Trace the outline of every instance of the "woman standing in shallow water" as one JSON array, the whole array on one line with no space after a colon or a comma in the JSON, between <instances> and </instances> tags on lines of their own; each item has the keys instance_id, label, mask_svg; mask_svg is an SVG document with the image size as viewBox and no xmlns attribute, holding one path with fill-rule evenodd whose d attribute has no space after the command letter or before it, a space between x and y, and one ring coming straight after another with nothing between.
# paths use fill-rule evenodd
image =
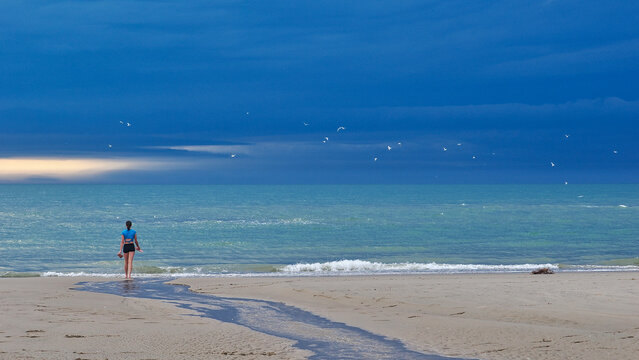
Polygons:
<instances>
[{"instance_id":1,"label":"woman standing in shallow water","mask_svg":"<svg viewBox=\"0 0 639 360\"><path fill-rule=\"evenodd\" d=\"M131 229L132 223L131 221L126 221L126 225L127 229L122 232L122 237L121 239L120 250L117 256L122 257L122 253L124 252L124 265L125 277L130 280L131 276L132 266L134 255L136 250L142 252L140 248L138 243L136 231Z\"/></svg>"}]
</instances>

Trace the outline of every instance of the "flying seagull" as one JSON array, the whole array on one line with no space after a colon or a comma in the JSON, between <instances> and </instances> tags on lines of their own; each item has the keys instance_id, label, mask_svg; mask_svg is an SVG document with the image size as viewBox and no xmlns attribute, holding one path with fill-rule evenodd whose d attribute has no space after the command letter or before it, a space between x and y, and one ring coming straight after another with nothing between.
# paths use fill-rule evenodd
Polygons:
<instances>
[{"instance_id":1,"label":"flying seagull","mask_svg":"<svg viewBox=\"0 0 639 360\"><path fill-rule=\"evenodd\" d=\"M555 167L555 163L551 161L551 163L550 161L551 167Z\"/></svg>"},{"instance_id":2,"label":"flying seagull","mask_svg":"<svg viewBox=\"0 0 639 360\"><path fill-rule=\"evenodd\" d=\"M305 126L309 126L309 123L303 122L304 127Z\"/></svg>"},{"instance_id":3,"label":"flying seagull","mask_svg":"<svg viewBox=\"0 0 639 360\"><path fill-rule=\"evenodd\" d=\"M393 148L389 145L387 147L388 152L389 151Z\"/></svg>"},{"instance_id":4,"label":"flying seagull","mask_svg":"<svg viewBox=\"0 0 639 360\"><path fill-rule=\"evenodd\" d=\"M341 126L337 128L337 132L339 132L341 130L345 130L345 127Z\"/></svg>"},{"instance_id":5,"label":"flying seagull","mask_svg":"<svg viewBox=\"0 0 639 360\"><path fill-rule=\"evenodd\" d=\"M447 148L445 147L443 147L443 151L447 151Z\"/></svg>"},{"instance_id":6,"label":"flying seagull","mask_svg":"<svg viewBox=\"0 0 639 360\"><path fill-rule=\"evenodd\" d=\"M231 158L235 158L236 156L236 154L231 154Z\"/></svg>"}]
</instances>

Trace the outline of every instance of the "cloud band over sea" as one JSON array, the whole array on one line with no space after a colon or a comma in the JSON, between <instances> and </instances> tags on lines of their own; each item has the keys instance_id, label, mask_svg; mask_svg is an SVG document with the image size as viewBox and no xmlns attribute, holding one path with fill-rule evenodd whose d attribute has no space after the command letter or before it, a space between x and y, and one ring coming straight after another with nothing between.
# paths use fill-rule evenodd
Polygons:
<instances>
[{"instance_id":1,"label":"cloud band over sea","mask_svg":"<svg viewBox=\"0 0 639 360\"><path fill-rule=\"evenodd\" d=\"M0 158L0 182L7 182L22 181L32 179L43 179L65 181L84 180L111 173L130 171L150 171L162 169L168 166L186 166L185 162L180 164L170 160L137 158L128 159L114 158L66 158L62 157L50 158L39 157L29 158L19 158Z\"/></svg>"}]
</instances>

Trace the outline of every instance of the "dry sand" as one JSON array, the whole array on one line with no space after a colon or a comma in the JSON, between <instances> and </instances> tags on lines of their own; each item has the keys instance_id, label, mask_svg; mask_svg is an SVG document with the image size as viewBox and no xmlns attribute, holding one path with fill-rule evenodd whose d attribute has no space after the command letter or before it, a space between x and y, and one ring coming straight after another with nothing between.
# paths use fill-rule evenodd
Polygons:
<instances>
[{"instance_id":1,"label":"dry sand","mask_svg":"<svg viewBox=\"0 0 639 360\"><path fill-rule=\"evenodd\" d=\"M251 298L279 301L308 310L332 320L342 322L393 338L401 339L410 349L452 356L487 359L638 359L639 345L639 273L561 273L552 275L506 274L367 276L272 278L214 278L180 279L173 282L190 285L192 290L222 296ZM30 278L26 279L0 279L0 359L182 359L302 359L310 353L292 347L292 341L258 333L236 325L185 315L190 312L160 301L128 298L68 290L81 278Z\"/></svg>"}]
</instances>

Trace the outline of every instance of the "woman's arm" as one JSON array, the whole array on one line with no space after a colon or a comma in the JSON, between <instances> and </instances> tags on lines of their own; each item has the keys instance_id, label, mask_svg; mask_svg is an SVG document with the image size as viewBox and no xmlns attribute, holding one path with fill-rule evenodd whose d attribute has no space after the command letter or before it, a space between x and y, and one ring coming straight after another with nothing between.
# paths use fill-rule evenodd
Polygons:
<instances>
[{"instance_id":1,"label":"woman's arm","mask_svg":"<svg viewBox=\"0 0 639 360\"><path fill-rule=\"evenodd\" d=\"M124 243L124 235L122 235L121 240L119 253L122 253L122 251Z\"/></svg>"},{"instance_id":2,"label":"woman's arm","mask_svg":"<svg viewBox=\"0 0 639 360\"><path fill-rule=\"evenodd\" d=\"M143 251L141 250L137 239L137 234L138 233L134 234L134 241L136 245L137 251L141 251L139 252Z\"/></svg>"}]
</instances>

